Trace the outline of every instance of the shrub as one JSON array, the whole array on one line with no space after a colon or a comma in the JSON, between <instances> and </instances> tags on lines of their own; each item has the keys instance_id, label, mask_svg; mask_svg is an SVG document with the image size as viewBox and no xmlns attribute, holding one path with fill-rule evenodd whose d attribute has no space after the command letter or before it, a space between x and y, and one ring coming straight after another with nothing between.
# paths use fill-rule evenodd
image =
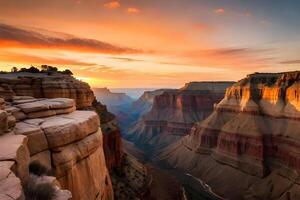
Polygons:
<instances>
[{"instance_id":1,"label":"shrub","mask_svg":"<svg viewBox=\"0 0 300 200\"><path fill-rule=\"evenodd\" d=\"M22 68L18 71L21 72L27 72L34 73L38 73L41 71L39 69L33 66L31 66L31 67L27 69L28 68Z\"/></svg>"},{"instance_id":2,"label":"shrub","mask_svg":"<svg viewBox=\"0 0 300 200\"><path fill-rule=\"evenodd\" d=\"M60 73L68 75L73 75L72 71L68 69L65 70Z\"/></svg>"},{"instance_id":3,"label":"shrub","mask_svg":"<svg viewBox=\"0 0 300 200\"><path fill-rule=\"evenodd\" d=\"M11 72L18 72L18 68L16 67L12 67L11 70Z\"/></svg>"},{"instance_id":4,"label":"shrub","mask_svg":"<svg viewBox=\"0 0 300 200\"><path fill-rule=\"evenodd\" d=\"M38 161L36 160L37 161L32 161L29 165L29 172L33 174L38 176L47 175L52 175L52 172L45 166Z\"/></svg>"},{"instance_id":5,"label":"shrub","mask_svg":"<svg viewBox=\"0 0 300 200\"><path fill-rule=\"evenodd\" d=\"M38 184L32 179L30 179L25 186L24 189L25 196L26 200L50 200L54 199L56 191L56 190L51 183L42 183Z\"/></svg>"}]
</instances>

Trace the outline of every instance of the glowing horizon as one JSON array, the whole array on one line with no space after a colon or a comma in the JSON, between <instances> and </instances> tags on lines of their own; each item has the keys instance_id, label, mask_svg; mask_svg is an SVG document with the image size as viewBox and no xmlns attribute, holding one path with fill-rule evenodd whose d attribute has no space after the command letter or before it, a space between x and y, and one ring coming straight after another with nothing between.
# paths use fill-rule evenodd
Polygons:
<instances>
[{"instance_id":1,"label":"glowing horizon","mask_svg":"<svg viewBox=\"0 0 300 200\"><path fill-rule=\"evenodd\" d=\"M300 29L299 14L300 3L294 0L281 1L255 0L248 2L240 0L188 0L184 1L178 0L153 1L141 0L121 0L117 1L91 0L58 0L48 1L28 0L20 1L0 0L0 70L10 70L12 66L21 67L27 67L33 65L49 64L62 69L68 68L73 71L75 77L83 78L93 87L128 88L178 88L191 81L235 81L242 78L247 74L255 72L269 72L290 71L299 69L300 59L297 53L300 48L300 43L298 34Z\"/></svg>"}]
</instances>

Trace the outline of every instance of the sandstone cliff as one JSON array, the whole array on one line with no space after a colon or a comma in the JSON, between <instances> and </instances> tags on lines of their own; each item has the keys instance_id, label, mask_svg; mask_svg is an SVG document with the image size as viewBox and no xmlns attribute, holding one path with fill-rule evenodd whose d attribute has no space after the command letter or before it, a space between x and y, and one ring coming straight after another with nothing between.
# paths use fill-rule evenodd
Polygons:
<instances>
[{"instance_id":1,"label":"sandstone cliff","mask_svg":"<svg viewBox=\"0 0 300 200\"><path fill-rule=\"evenodd\" d=\"M95 110L99 115L101 120L100 122L104 140L103 144L105 153L106 162L109 168L118 167L120 162L122 153L121 148L121 144L120 131L116 124L115 116L107 111L107 107L95 100L94 94L90 87L87 83L78 80L71 76L57 73L50 75L46 73L10 73L6 74L0 74L0 96L3 96L7 100L11 100L14 95L28 96L38 98L67 98L74 99L76 103L76 108L80 110ZM27 102L27 100L22 100L22 102ZM109 126L114 128L105 128Z\"/></svg>"},{"instance_id":2,"label":"sandstone cliff","mask_svg":"<svg viewBox=\"0 0 300 200\"><path fill-rule=\"evenodd\" d=\"M33 179L34 175L29 176L29 162L37 161L43 166L52 170L61 188L69 190L72 194L72 199L76 200L87 199L87 200L104 199L113 199L113 192L108 171L106 167L102 142L102 135L98 114L92 111L76 111L75 102L71 99L62 98L44 99L38 99L30 97L13 96L10 102L6 102L2 108L1 112L9 117L1 121L3 132L11 130L11 133L0 136L1 150L1 162L6 168L1 168L6 174L6 169L14 172L9 180L0 185L6 187L14 186L14 190L19 191L14 195L19 195L15 199L23 199L23 192L27 185L32 184L28 179ZM7 195L2 199L10 199L11 194L4 190L0 193ZM38 181L45 182L46 178L34 178L34 185ZM69 199L71 196L62 198L56 195L57 199Z\"/></svg>"},{"instance_id":3,"label":"sandstone cliff","mask_svg":"<svg viewBox=\"0 0 300 200\"><path fill-rule=\"evenodd\" d=\"M71 76L60 74L48 75L45 73L36 73L38 74L30 73L11 73L7 74L0 74L0 85L5 88L1 94L7 99L11 98L13 95L22 96L29 96L37 98L70 98L75 100L77 109L80 109L91 106L94 99L94 96L92 91L87 83L80 81L76 79Z\"/></svg>"},{"instance_id":4,"label":"sandstone cliff","mask_svg":"<svg viewBox=\"0 0 300 200\"><path fill-rule=\"evenodd\" d=\"M14 137L21 137L17 139L18 147L14 150L19 152L27 141L27 150L21 156L13 154L9 156L22 158L9 163L2 163L2 157L0 165L6 166L3 176L11 179L3 179L3 187L0 187L0 200L4 196L9 199L10 194L14 199L22 199L24 195L21 186L22 177L29 177L31 187L40 185L36 183L45 183L45 179L56 187L59 198L53 200L63 200L68 199L68 191L60 190L59 187L66 188L73 193L73 199L108 199L133 198L138 199L146 189L144 183L148 180L144 170L138 170L130 161L128 165L127 157L123 157L120 129L117 124L115 116L108 111L106 106L96 101L93 93L88 84L81 82L70 76L55 74L50 75L42 73L9 73L0 75L0 95L7 99L6 103L0 97L0 107L10 114L5 118L4 123L0 122L0 135L6 131L14 128ZM28 176L28 164L37 160L44 166L54 171L58 180L54 182L52 178L36 177L32 174ZM18 163L22 163L20 170L24 175L18 175ZM112 188L110 177L113 177L114 183ZM31 95L35 97L25 96L14 96L17 95ZM10 141L2 140L10 145ZM81 109L76 110L75 105ZM7 149L12 147L3 146ZM6 189L11 187L11 191ZM4 158L6 162L6 153ZM68 99L62 97L73 98Z\"/></svg>"},{"instance_id":5,"label":"sandstone cliff","mask_svg":"<svg viewBox=\"0 0 300 200\"><path fill-rule=\"evenodd\" d=\"M300 72L275 73L258 73L249 75L228 89L223 100L215 106L213 113L203 121L194 126L188 136L164 149L157 159L175 168L187 171L200 178L209 185L215 192L228 199L300 199L299 193L300 189L299 174L300 126L299 122L300 116L299 98L300 88Z\"/></svg>"},{"instance_id":6,"label":"sandstone cliff","mask_svg":"<svg viewBox=\"0 0 300 200\"><path fill-rule=\"evenodd\" d=\"M134 142L138 145L148 150L151 149L156 149L164 146L176 141L183 136L187 134L195 122L203 119L209 115L213 109L213 105L221 100L225 92L226 88L233 84L230 82L194 82L186 84L183 88L177 90L166 90L161 94L154 97L152 109L142 117L135 126L130 129L126 134L126 137Z\"/></svg>"}]
</instances>

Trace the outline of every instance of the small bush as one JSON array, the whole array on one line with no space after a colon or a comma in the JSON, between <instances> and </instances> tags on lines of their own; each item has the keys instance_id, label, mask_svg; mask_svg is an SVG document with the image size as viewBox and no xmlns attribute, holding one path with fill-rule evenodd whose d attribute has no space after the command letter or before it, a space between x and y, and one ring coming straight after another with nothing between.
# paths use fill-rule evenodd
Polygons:
<instances>
[{"instance_id":1,"label":"small bush","mask_svg":"<svg viewBox=\"0 0 300 200\"><path fill-rule=\"evenodd\" d=\"M28 181L24 188L24 191L26 200L50 200L54 199L56 191L56 190L51 183L43 183L39 184L35 183L33 179L32 179Z\"/></svg>"},{"instance_id":2,"label":"small bush","mask_svg":"<svg viewBox=\"0 0 300 200\"><path fill-rule=\"evenodd\" d=\"M37 161L32 161L29 165L29 172L33 174L38 176L47 175L52 175L52 172L46 167L38 161L36 160Z\"/></svg>"}]
</instances>

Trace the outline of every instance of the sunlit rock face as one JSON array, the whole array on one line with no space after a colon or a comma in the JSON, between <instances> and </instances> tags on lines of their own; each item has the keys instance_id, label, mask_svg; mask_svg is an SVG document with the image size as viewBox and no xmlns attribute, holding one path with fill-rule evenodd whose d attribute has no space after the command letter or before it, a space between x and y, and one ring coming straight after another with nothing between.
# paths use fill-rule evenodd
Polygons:
<instances>
[{"instance_id":1,"label":"sunlit rock face","mask_svg":"<svg viewBox=\"0 0 300 200\"><path fill-rule=\"evenodd\" d=\"M29 164L31 160L38 159L44 163L44 160L51 160L49 150L49 154L40 154L36 151L45 150L46 144L43 136L41 135L41 131L33 128L22 125L19 129L22 128L22 131L28 133L28 135L24 134L20 134L16 127L21 123L20 120L15 118L16 109L20 113L23 108L28 113L31 111L38 111L42 108L41 104L33 105L33 98L31 98L31 102L28 106L22 107L22 103L18 107L17 103L7 102L1 100L1 118L0 125L1 129L0 142L0 200L9 200L14 199L16 200L31 199L25 195L27 188L31 188L33 192L33 186L47 184L53 187L54 200L66 200L71 199L72 195L70 191L61 189L61 185L57 181L55 177L43 175L38 177L29 172ZM48 101L47 105L52 107L61 108L62 98L57 101ZM68 105L71 101L73 106L75 105L72 99L64 102ZM51 169L51 163L48 164L48 169ZM38 157L34 156L35 153ZM28 100L28 97L24 98ZM45 99L43 102L46 103ZM30 107L34 109L29 109Z\"/></svg>"},{"instance_id":2,"label":"sunlit rock face","mask_svg":"<svg viewBox=\"0 0 300 200\"><path fill-rule=\"evenodd\" d=\"M62 109L50 110L46 112L32 112L26 116L30 118L53 116L59 112L58 114L62 114L66 112L70 112L76 109L83 110L93 110L97 112L101 120L101 128L107 126L113 126L110 124L114 124L114 131L102 129L105 143L103 144L105 151L105 156L107 163L111 163L110 166L117 167L121 160L122 153L121 144L120 131L116 124L114 115L108 112L106 106L95 100L94 94L90 87L87 83L78 80L71 76L55 73L50 75L46 73L9 73L5 74L0 74L0 96L4 97L7 100L11 101L14 99L18 103L29 103L32 101L32 97L39 98L67 98L74 99L76 107L72 106L66 107ZM18 112L20 109L14 109L14 111L16 118L21 119L25 117L22 112ZM22 100L15 99L19 96L22 96Z\"/></svg>"},{"instance_id":3,"label":"sunlit rock face","mask_svg":"<svg viewBox=\"0 0 300 200\"><path fill-rule=\"evenodd\" d=\"M212 112L214 104L218 102L223 98L226 88L232 85L232 82L192 82L187 84L182 88L178 90L166 90L161 94L154 97L152 109L142 117L133 128L128 131L127 136L130 140L134 141L137 145L142 146L146 149L156 149L167 145L186 135L190 130L194 123L205 118Z\"/></svg>"},{"instance_id":4,"label":"sunlit rock face","mask_svg":"<svg viewBox=\"0 0 300 200\"><path fill-rule=\"evenodd\" d=\"M24 74L20 73L10 74L0 74L0 87L7 87L10 88L2 91L5 91L5 95L1 95L7 99L11 97L13 93L18 96L29 96L37 98L59 98L57 97L66 98L70 98L75 100L77 108L80 109L86 107L91 106L94 99L94 96L92 91L87 83L80 81L76 79L71 76L58 74L53 75L49 75L41 73L37 74L27 73ZM1 94L1 88L0 89Z\"/></svg>"},{"instance_id":5,"label":"sunlit rock face","mask_svg":"<svg viewBox=\"0 0 300 200\"><path fill-rule=\"evenodd\" d=\"M4 111L16 118L16 125L10 129L14 130L12 136L6 136L0 137L0 142L5 143L0 147L8 150L0 151L8 156L17 155L12 159L17 161L16 174L22 182L28 178L28 167L29 161L38 161L49 169L52 169L61 187L68 190L72 193L72 199L78 200L85 199L89 200L102 199L113 199L113 192L109 174L106 166L103 147L103 135L100 126L99 115L93 111L77 111L75 108L75 100L65 98L39 99L19 96L13 98L12 102L7 102ZM17 117L23 112L21 119ZM2 159L6 155L0 155ZM22 150L22 146L27 147Z\"/></svg>"},{"instance_id":6,"label":"sunlit rock face","mask_svg":"<svg viewBox=\"0 0 300 200\"><path fill-rule=\"evenodd\" d=\"M203 121L194 126L188 135L178 142L167 147L160 153L159 160L163 161L171 166L188 171L201 178L207 183L213 187L214 191L223 196L230 199L299 199L299 184L298 180L300 169L300 158L299 154L300 146L300 121L299 94L300 72L288 72L286 73L258 73L249 75L228 89L222 101L216 105L212 114ZM227 185L220 187L220 183Z\"/></svg>"}]
</instances>

